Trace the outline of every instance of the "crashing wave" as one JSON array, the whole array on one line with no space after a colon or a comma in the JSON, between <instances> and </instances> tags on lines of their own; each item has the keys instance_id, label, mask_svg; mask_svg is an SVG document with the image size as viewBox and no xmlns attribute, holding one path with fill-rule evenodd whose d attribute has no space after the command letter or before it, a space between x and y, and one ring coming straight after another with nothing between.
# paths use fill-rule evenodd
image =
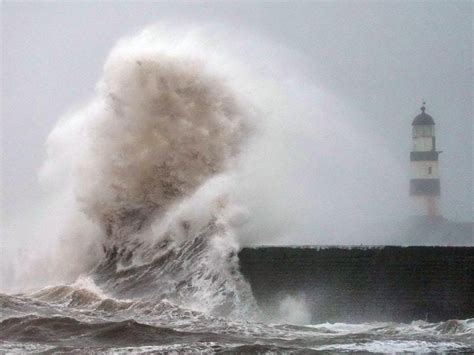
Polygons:
<instances>
[{"instance_id":1,"label":"crashing wave","mask_svg":"<svg viewBox=\"0 0 474 355\"><path fill-rule=\"evenodd\" d=\"M238 271L237 246L232 227L223 216L233 205L228 192L212 187L212 182L218 177L230 176L244 142L249 137L254 113L239 90L222 75L212 60L188 45L189 37L171 47L156 28L149 28L137 36L120 41L110 54L105 64L103 75L97 86L96 95L86 107L61 121L48 138L49 157L42 171L43 178L61 169L58 165L67 164L78 208L101 232L102 255L97 261L97 266L87 273L105 293L121 299L171 300L184 307L223 316L254 316L257 309L249 287ZM205 211L200 217L179 208L199 198L199 190L211 185L207 198L199 203L199 208ZM62 297L75 297L78 291L66 296L67 290L59 288L55 291ZM66 248L73 249L75 244L64 244Z\"/></svg>"},{"instance_id":2,"label":"crashing wave","mask_svg":"<svg viewBox=\"0 0 474 355\"><path fill-rule=\"evenodd\" d=\"M104 260L95 270L93 274L94 280L102 289L116 297L160 300L165 299L172 300L183 306L203 312L223 316L255 318L258 312L257 307L248 284L240 273L237 255L238 245L228 243L231 238L223 225L213 221L202 230L193 238L179 243L167 241L157 241L150 245L137 247L134 251L126 250L126 255L121 254L116 248L111 249ZM146 263L142 263L136 266L130 265L126 268L120 267L123 257L128 261L145 252L150 260ZM154 257L150 259L150 253L155 253Z\"/></svg>"}]
</instances>

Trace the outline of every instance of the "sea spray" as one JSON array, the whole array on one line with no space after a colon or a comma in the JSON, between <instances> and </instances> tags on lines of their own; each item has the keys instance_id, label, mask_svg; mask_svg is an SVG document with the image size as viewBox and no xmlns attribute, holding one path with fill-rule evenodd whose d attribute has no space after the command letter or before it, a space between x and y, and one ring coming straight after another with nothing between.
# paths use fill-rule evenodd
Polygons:
<instances>
[{"instance_id":1,"label":"sea spray","mask_svg":"<svg viewBox=\"0 0 474 355\"><path fill-rule=\"evenodd\" d=\"M159 36L156 29L146 29L137 36L120 41L105 63L103 76L97 86L96 95L87 106L61 121L51 134L48 147L49 159L42 170L42 176L68 170L66 176L73 188L78 212L100 228L104 256L98 259L98 265L89 273L104 291L119 298L171 299L183 306L214 314L238 316L244 308L257 312L249 287L238 272L238 244L234 235L235 211L239 211L229 194L233 170L242 144L251 134L255 111L227 80L187 43L177 50L164 43L167 38ZM200 214L192 211L199 205Z\"/></svg>"},{"instance_id":2,"label":"sea spray","mask_svg":"<svg viewBox=\"0 0 474 355\"><path fill-rule=\"evenodd\" d=\"M104 76L98 86L97 97L92 105L96 107L91 118L84 118L89 124L84 128L88 133L86 152L79 162L76 192L82 208L89 217L102 225L108 237L113 239L126 238L139 231L149 222L151 217L160 218L173 203L189 196L210 177L229 168L230 158L236 155L240 143L248 131L246 123L250 117L234 92L202 62L191 57L173 56L159 48L154 49L154 40L139 49L124 41L111 54L105 65Z\"/></svg>"}]
</instances>

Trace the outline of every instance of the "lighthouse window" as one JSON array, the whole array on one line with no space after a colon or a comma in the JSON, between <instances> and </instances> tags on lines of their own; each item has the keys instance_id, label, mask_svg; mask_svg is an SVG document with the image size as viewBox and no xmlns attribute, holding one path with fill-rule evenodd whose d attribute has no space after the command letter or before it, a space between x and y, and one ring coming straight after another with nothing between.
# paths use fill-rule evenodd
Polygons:
<instances>
[{"instance_id":1,"label":"lighthouse window","mask_svg":"<svg viewBox=\"0 0 474 355\"><path fill-rule=\"evenodd\" d=\"M428 174L430 174L431 176L432 172L432 167L428 167Z\"/></svg>"},{"instance_id":2,"label":"lighthouse window","mask_svg":"<svg viewBox=\"0 0 474 355\"><path fill-rule=\"evenodd\" d=\"M421 137L430 137L434 136L434 127L430 125L416 125L418 126L414 126L413 132L413 136L414 138Z\"/></svg>"}]
</instances>

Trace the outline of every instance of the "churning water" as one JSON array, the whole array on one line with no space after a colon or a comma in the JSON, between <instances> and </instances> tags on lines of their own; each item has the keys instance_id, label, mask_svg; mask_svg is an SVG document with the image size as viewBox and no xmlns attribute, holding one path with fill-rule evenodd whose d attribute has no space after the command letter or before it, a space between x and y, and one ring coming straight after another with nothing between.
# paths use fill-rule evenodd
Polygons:
<instances>
[{"instance_id":1,"label":"churning water","mask_svg":"<svg viewBox=\"0 0 474 355\"><path fill-rule=\"evenodd\" d=\"M474 350L474 319L449 321L434 324L418 321L408 324L386 323L292 325L282 319L280 323L265 323L259 320L265 318L258 310L248 286L239 274L235 252L231 250L216 255L214 243L223 236L219 227L212 225L194 238L173 247L165 244L157 244L152 247L155 256L147 262L122 268L118 268L120 257L112 250L94 271L71 284L47 287L31 293L12 295L1 294L2 311L0 326L0 350L7 352L112 352L116 353L197 352L211 352L308 353L322 351L349 352L469 352ZM294 321L290 312L289 322Z\"/></svg>"},{"instance_id":2,"label":"churning water","mask_svg":"<svg viewBox=\"0 0 474 355\"><path fill-rule=\"evenodd\" d=\"M287 150L282 134L264 130L266 126L279 127L282 112L305 115L304 108L296 108L267 81L250 80L251 75L203 39L198 31L170 35L161 29L149 28L137 36L120 41L109 56L95 96L85 107L61 119L48 138L48 158L40 174L42 181L51 188L51 208L38 209L47 215L39 228L18 238L20 244L29 244L31 249L15 255L7 245L2 253L2 282L0 326L0 352L150 352L309 352L314 351L427 352L474 351L473 320L456 320L435 324L420 321L409 324L386 323L297 325L308 322L304 306L291 299L285 300L278 311L282 315L277 323L263 322L270 318L259 310L248 284L239 272L237 255L241 243L265 234L276 233L280 226L269 208L261 208L263 199L269 207L268 193L276 193L275 180L293 166L282 152ZM255 222L267 221L272 228L263 228ZM296 209L288 209L284 215L299 214ZM289 189L288 200L295 198ZM279 188L289 182L282 179Z\"/></svg>"}]
</instances>

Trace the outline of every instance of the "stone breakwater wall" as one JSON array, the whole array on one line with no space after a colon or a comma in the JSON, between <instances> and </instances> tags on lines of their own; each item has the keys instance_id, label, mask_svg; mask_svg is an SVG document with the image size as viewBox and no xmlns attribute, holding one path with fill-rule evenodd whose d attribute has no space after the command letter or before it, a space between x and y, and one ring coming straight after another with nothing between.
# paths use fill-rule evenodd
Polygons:
<instances>
[{"instance_id":1,"label":"stone breakwater wall","mask_svg":"<svg viewBox=\"0 0 474 355\"><path fill-rule=\"evenodd\" d=\"M474 247L406 247L386 246L384 247L269 247L243 248L239 254L241 272L251 285L253 293L262 310L268 314L275 313L282 301L290 297L304 303L305 309L311 313L312 323L331 322L351 322L384 321L407 322L415 320L423 320L434 322L452 319L474 318Z\"/></svg>"}]
</instances>

